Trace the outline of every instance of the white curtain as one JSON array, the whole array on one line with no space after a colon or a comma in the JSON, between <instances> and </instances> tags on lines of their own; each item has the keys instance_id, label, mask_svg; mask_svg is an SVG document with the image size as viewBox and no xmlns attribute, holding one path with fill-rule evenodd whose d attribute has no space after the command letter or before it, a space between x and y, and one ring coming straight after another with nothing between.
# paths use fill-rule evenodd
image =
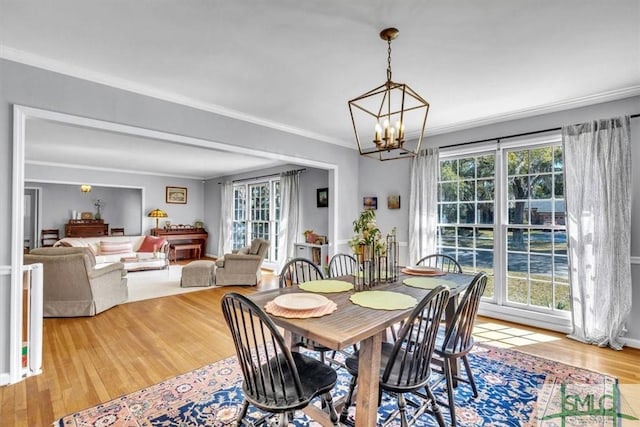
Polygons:
<instances>
[{"instance_id":1,"label":"white curtain","mask_svg":"<svg viewBox=\"0 0 640 427\"><path fill-rule=\"evenodd\" d=\"M277 271L279 272L289 258L294 257L294 247L299 231L299 216L300 212L299 201L299 171L290 171L281 174L280 181L280 194L281 206L278 239Z\"/></svg>"},{"instance_id":2,"label":"white curtain","mask_svg":"<svg viewBox=\"0 0 640 427\"><path fill-rule=\"evenodd\" d=\"M220 221L218 247L218 256L222 256L226 253L230 253L233 245L232 240L233 214L233 184L230 180L222 184L221 188Z\"/></svg>"},{"instance_id":3,"label":"white curtain","mask_svg":"<svg viewBox=\"0 0 640 427\"><path fill-rule=\"evenodd\" d=\"M620 338L624 335L631 308L631 277L630 254L631 216L631 154L629 116L563 127L563 138L565 162L565 193L569 250L570 281L572 300L573 330L570 337L583 342L621 349L623 344Z\"/></svg>"},{"instance_id":4,"label":"white curtain","mask_svg":"<svg viewBox=\"0 0 640 427\"><path fill-rule=\"evenodd\" d=\"M408 263L413 264L423 257L436 252L437 215L437 187L439 168L439 148L429 148L420 151L420 153L412 159L411 170L411 183L409 205L409 255Z\"/></svg>"}]
</instances>

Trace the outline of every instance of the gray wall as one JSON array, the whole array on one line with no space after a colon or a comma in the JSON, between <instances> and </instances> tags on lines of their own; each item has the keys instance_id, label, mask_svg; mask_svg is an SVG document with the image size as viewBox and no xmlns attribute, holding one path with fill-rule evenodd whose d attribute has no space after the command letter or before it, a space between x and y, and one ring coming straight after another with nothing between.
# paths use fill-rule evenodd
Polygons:
<instances>
[{"instance_id":1,"label":"gray wall","mask_svg":"<svg viewBox=\"0 0 640 427\"><path fill-rule=\"evenodd\" d=\"M102 218L109 227L124 227L127 234L132 235L141 235L141 215L142 197L141 190L137 189L103 187L93 186L91 193L81 193L78 185L56 184L26 181L25 186L41 188L41 199L42 221L41 228L46 229L58 228L60 237L64 236L65 225L72 216L72 211L83 212L97 212L92 200L99 199L104 202L101 212Z\"/></svg>"},{"instance_id":2,"label":"gray wall","mask_svg":"<svg viewBox=\"0 0 640 427\"><path fill-rule=\"evenodd\" d=\"M337 196L335 206L340 209L341 217L329 216L329 229L335 225L339 239L348 239L350 232L350 222L342 218L354 218L359 210L356 203L359 154L354 150L318 142L310 139L184 106L94 83L1 59L0 64L0 181L0 216L0 265L10 265L12 250L22 249L11 247L11 223L13 132L12 134L13 105L17 104L186 136L288 156L336 165L338 172L338 188L329 190ZM172 222L191 222L204 216L204 205L199 208L188 205L164 205L164 185L153 184L145 188L145 206L165 208L170 212ZM0 276L0 373L8 370L8 347L10 286L8 276ZM101 184L111 178L95 170L93 182ZM87 182L83 177L67 177L72 182ZM180 180L173 180L169 185L190 186ZM32 180L49 181L51 177L32 176ZM122 186L127 183L127 174L121 174ZM200 193L204 199L204 184L200 182ZM329 180L333 178L333 172L329 172Z\"/></svg>"},{"instance_id":3,"label":"gray wall","mask_svg":"<svg viewBox=\"0 0 640 427\"><path fill-rule=\"evenodd\" d=\"M426 138L423 142L426 146L439 147L448 145L560 127L564 125L584 122L597 119L640 113L640 96L606 103L523 119L510 121L453 133L438 135ZM378 162L363 157L360 161L359 190L360 204L363 196L378 196L378 208L377 215L379 228L387 230L394 226L398 226L398 238L401 243L400 254L406 253L408 237L407 227L409 214L407 209L410 178L408 166L399 168L400 161ZM632 264L633 290L632 312L627 337L640 341L640 263L640 189L640 118L631 119L633 176L632 180L633 190L631 254L635 258ZM389 211L386 207L386 195L391 191L398 191L401 196L402 208L398 211Z\"/></svg>"},{"instance_id":4,"label":"gray wall","mask_svg":"<svg viewBox=\"0 0 640 427\"><path fill-rule=\"evenodd\" d=\"M197 220L201 220L204 214L204 184L198 180L132 173L103 171L28 164L25 170L25 180L33 182L59 181L73 183L94 183L91 195L87 198L78 190L78 186L74 184L75 189L64 195L72 203L77 203L78 210L96 211L89 200L104 195L106 203L103 212L103 219L112 226L124 226L126 234L148 234L149 230L155 226L155 219L145 217L151 210L159 208L168 213L168 218L160 220L160 227L165 219L175 224L192 224ZM165 197L166 186L187 187L187 204L167 204ZM133 186L141 196L143 202L138 201L134 208L133 201L126 203L127 211L123 211L120 207L119 191ZM77 208L69 205L66 214L63 209L56 221L61 221L68 217L68 210ZM48 220L49 211L43 214L43 229ZM140 229L140 214L144 215L143 230ZM64 204L67 199L62 199L59 203Z\"/></svg>"},{"instance_id":5,"label":"gray wall","mask_svg":"<svg viewBox=\"0 0 640 427\"><path fill-rule=\"evenodd\" d=\"M225 181L246 180L265 175L278 174L282 172L297 169L306 169L300 173L301 205L300 230L312 229L322 235L328 235L329 229L329 208L316 208L316 189L329 187L328 171L299 165L289 164L268 169L229 176L220 177L206 181L205 186L205 197L206 201L205 216L205 224L208 224L209 232L208 253L217 257L224 254L218 254L220 207L220 183ZM300 242L304 237L300 235Z\"/></svg>"}]
</instances>

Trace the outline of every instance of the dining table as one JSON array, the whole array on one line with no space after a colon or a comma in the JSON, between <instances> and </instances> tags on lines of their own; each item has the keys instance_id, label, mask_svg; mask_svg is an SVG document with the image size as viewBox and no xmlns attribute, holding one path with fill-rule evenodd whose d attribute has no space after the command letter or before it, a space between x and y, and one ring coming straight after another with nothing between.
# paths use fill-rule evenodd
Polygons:
<instances>
[{"instance_id":1,"label":"dining table","mask_svg":"<svg viewBox=\"0 0 640 427\"><path fill-rule=\"evenodd\" d=\"M428 286L416 287L404 283L412 283L410 279L421 276L400 273L394 281L378 284L365 291L355 291L353 287L337 292L321 292L321 294L335 304L332 312L316 317L293 317L269 314L274 323L285 330L285 337L291 340L292 335L304 337L330 349L338 351L349 349L355 344L359 345L359 358L357 386L355 427L370 427L376 425L381 361L381 347L388 328L399 323L411 313L413 306L399 309L369 308L352 302L352 297L359 298L364 292L380 291L414 297L417 302L427 295L430 289L441 284L448 286L450 290L450 297L444 314L445 322L450 321L455 311L457 296L469 286L475 276L471 274L448 273L443 275L430 277ZM300 288L304 284L258 292L248 296L259 306L264 307L278 297L289 294L310 292ZM312 414L315 420L323 425L331 425L320 410ZM338 280L354 283L353 277L342 277Z\"/></svg>"}]
</instances>

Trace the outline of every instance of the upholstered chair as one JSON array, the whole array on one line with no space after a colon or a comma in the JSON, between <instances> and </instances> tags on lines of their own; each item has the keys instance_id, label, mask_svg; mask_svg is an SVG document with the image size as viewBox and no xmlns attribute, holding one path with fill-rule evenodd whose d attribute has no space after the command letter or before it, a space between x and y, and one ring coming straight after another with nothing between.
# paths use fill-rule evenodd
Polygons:
<instances>
[{"instance_id":1,"label":"upholstered chair","mask_svg":"<svg viewBox=\"0 0 640 427\"><path fill-rule=\"evenodd\" d=\"M128 292L126 271L123 264L118 262L109 264L101 268L95 268L95 258L92 252L86 247L47 247L34 249L28 254L24 255L24 264L43 263L43 299L44 317L63 317L92 316L127 301Z\"/></svg>"},{"instance_id":2,"label":"upholstered chair","mask_svg":"<svg viewBox=\"0 0 640 427\"><path fill-rule=\"evenodd\" d=\"M261 267L264 259L267 254L270 243L266 240L260 239L254 239L250 246L245 247L225 255L216 261L215 284L219 286L236 285L244 285L257 286L261 281Z\"/></svg>"}]
</instances>

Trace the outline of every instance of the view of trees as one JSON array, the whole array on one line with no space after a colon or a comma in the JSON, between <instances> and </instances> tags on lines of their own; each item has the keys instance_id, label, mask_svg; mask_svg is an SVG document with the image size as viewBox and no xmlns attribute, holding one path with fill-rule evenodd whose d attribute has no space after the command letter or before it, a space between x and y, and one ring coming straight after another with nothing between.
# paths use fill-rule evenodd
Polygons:
<instances>
[{"instance_id":1,"label":"view of trees","mask_svg":"<svg viewBox=\"0 0 640 427\"><path fill-rule=\"evenodd\" d=\"M441 160L438 200L438 251L454 256L461 264L465 270L470 272L482 270L492 274L494 269L495 239L499 236L506 239L506 280L507 300L515 302L565 310L569 303L566 253L566 239L564 210L563 160L561 146L556 144L530 148L515 148L502 150L504 165L496 164L496 152L480 153ZM501 180L504 191L504 209L496 204L496 179ZM490 278L490 285L484 295L489 297L493 296L494 284ZM498 220L509 225L503 229L493 224ZM502 211L508 216L499 220Z\"/></svg>"}]
</instances>

